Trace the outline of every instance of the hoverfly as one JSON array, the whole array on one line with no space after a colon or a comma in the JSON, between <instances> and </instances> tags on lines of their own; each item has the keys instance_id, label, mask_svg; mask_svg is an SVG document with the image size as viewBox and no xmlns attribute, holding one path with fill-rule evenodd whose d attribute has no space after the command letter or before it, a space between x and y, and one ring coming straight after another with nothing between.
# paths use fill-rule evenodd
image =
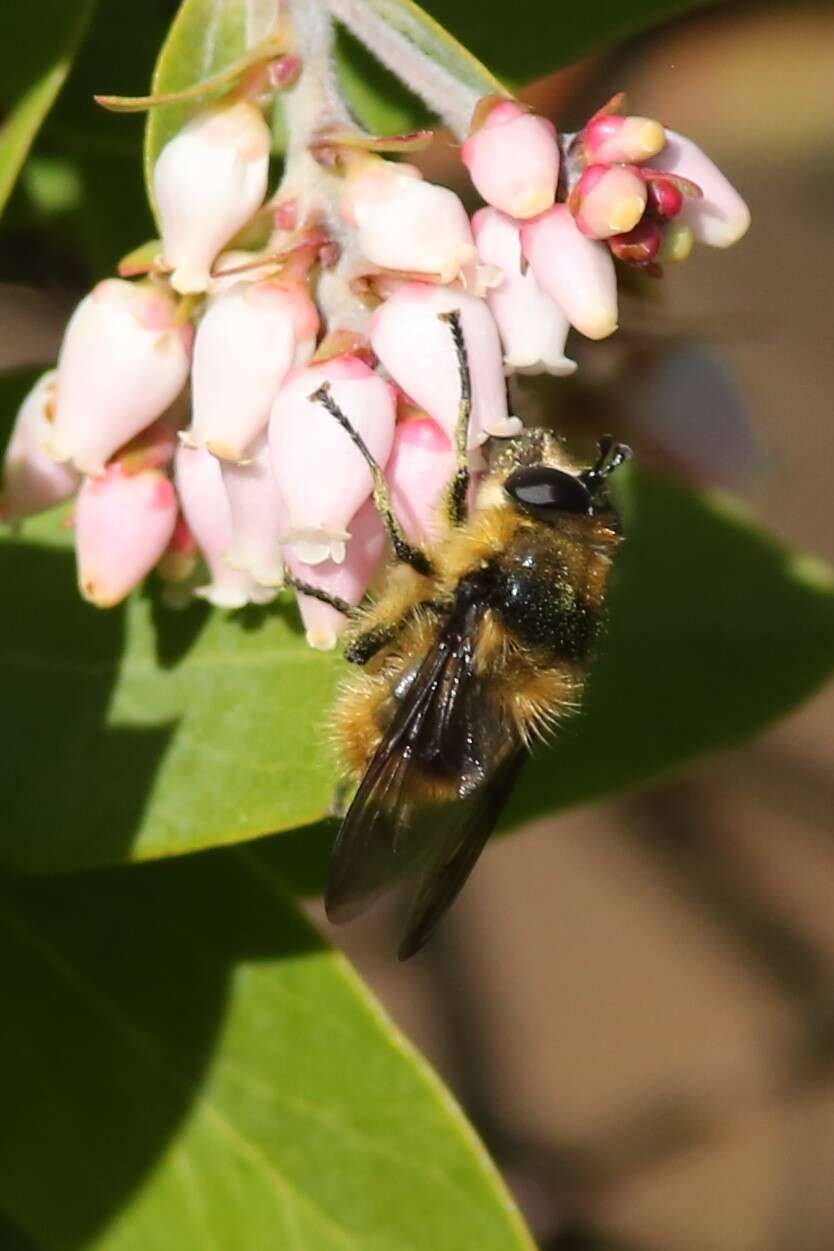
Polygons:
<instances>
[{"instance_id":1,"label":"hoverfly","mask_svg":"<svg viewBox=\"0 0 834 1251\"><path fill-rule=\"evenodd\" d=\"M457 353L462 388L456 435L458 466L444 502L444 537L424 550L409 543L393 512L384 474L324 386L315 396L340 423L364 455L374 477L374 499L388 530L395 558L379 599L358 611L307 584L295 583L297 590L326 600L350 616L344 653L355 668L342 687L335 711L335 735L344 766L359 785L338 832L331 859L325 906L334 923L352 919L390 886L413 881L414 892L399 951L403 961L420 949L464 885L507 801L535 739L544 736L557 720L577 709L603 614L611 562L621 542L620 524L605 487L609 476L631 453L609 437L600 442L597 463L580 471L569 460L560 439L546 430L532 429L496 443L471 516L467 508L471 385L459 315L446 314Z\"/></svg>"}]
</instances>

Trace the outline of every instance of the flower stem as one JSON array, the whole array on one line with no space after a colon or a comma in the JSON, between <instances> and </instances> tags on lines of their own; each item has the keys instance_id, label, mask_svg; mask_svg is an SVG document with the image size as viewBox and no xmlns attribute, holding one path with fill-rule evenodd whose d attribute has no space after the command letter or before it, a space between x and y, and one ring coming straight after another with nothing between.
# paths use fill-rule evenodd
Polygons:
<instances>
[{"instance_id":1,"label":"flower stem","mask_svg":"<svg viewBox=\"0 0 834 1251\"><path fill-rule=\"evenodd\" d=\"M415 5L402 0L392 4L386 0L326 0L331 13L393 73L439 117L444 121L459 139L466 138L475 106L482 96L492 94L506 94L501 84L474 58ZM428 42L439 55L430 55L419 46L419 42ZM448 66L454 62L460 70L456 73ZM390 11L391 21L385 16Z\"/></svg>"}]
</instances>

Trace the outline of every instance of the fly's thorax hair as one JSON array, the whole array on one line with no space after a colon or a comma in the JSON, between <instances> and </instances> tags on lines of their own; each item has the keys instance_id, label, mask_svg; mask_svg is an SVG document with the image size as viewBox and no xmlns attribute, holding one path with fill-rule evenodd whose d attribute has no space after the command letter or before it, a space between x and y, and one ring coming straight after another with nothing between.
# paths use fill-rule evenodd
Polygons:
<instances>
[{"instance_id":1,"label":"fly's thorax hair","mask_svg":"<svg viewBox=\"0 0 834 1251\"><path fill-rule=\"evenodd\" d=\"M604 608L613 558L622 540L618 530L613 528L608 517L565 516L555 527L536 523L534 529L520 534L516 546L516 551L533 557L539 564L541 576L568 583L577 596L581 597L596 611L601 612Z\"/></svg>"},{"instance_id":2,"label":"fly's thorax hair","mask_svg":"<svg viewBox=\"0 0 834 1251\"><path fill-rule=\"evenodd\" d=\"M552 584L555 590L569 588L596 611L601 611L604 604L612 559L622 539L613 512L591 517L565 514L553 525L534 519L515 504L503 488L503 474L489 476L481 487L477 509L465 526L452 533L433 555L437 572L435 593L441 599L452 601L460 581L479 568L495 566L508 572L521 562L530 566L538 582Z\"/></svg>"},{"instance_id":3,"label":"fly's thorax hair","mask_svg":"<svg viewBox=\"0 0 834 1251\"><path fill-rule=\"evenodd\" d=\"M433 554L437 576L438 595L453 598L462 579L475 570L495 561L508 546L519 526L523 521L503 489L493 504L479 502L477 509L463 526L451 532L443 543L439 544Z\"/></svg>"},{"instance_id":4,"label":"fly's thorax hair","mask_svg":"<svg viewBox=\"0 0 834 1251\"><path fill-rule=\"evenodd\" d=\"M579 472L580 466L571 456L563 439L551 431L539 428L525 429L519 436L507 439L493 439L488 443L486 452L489 474L504 482L516 469L538 465L544 465L575 474Z\"/></svg>"}]
</instances>

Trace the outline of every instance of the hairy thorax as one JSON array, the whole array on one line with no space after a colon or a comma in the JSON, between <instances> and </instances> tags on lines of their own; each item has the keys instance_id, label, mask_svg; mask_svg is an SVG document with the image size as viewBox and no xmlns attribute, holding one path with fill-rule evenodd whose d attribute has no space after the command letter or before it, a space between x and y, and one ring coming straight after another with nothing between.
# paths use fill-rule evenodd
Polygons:
<instances>
[{"instance_id":1,"label":"hairy thorax","mask_svg":"<svg viewBox=\"0 0 834 1251\"><path fill-rule=\"evenodd\" d=\"M495 715L507 721L525 744L542 735L564 714L575 709L580 699L586 666L601 622L611 558L619 540L615 524L599 518L572 518L558 528L531 521L510 507L496 506L477 513L466 526L450 534L430 552L434 574L425 576L403 565L394 567L379 599L352 624L346 652L361 660L363 643L387 640L368 663L357 665L344 682L335 712L334 730L338 751L349 773L360 776L382 739L401 697L449 615L471 604L477 617L473 664L476 677L487 686Z\"/></svg>"}]
</instances>

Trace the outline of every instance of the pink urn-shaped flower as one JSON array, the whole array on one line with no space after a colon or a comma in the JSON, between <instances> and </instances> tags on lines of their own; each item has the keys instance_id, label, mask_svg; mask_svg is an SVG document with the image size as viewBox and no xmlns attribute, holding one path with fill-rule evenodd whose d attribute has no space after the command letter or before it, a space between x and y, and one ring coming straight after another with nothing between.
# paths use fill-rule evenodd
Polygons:
<instances>
[{"instance_id":1,"label":"pink urn-shaped flower","mask_svg":"<svg viewBox=\"0 0 834 1251\"><path fill-rule=\"evenodd\" d=\"M556 376L568 376L576 370L576 363L565 356L564 350L570 324L563 310L540 286L531 268L524 265L521 248L519 224L496 209L484 208L473 217L473 228L482 261L500 268L502 278L487 294L488 305L497 323L504 349L504 364L507 371L523 373L547 372Z\"/></svg>"},{"instance_id":2,"label":"pink urn-shaped flower","mask_svg":"<svg viewBox=\"0 0 834 1251\"><path fill-rule=\"evenodd\" d=\"M80 475L68 464L57 462L43 449L51 434L50 414L55 392L56 371L49 371L39 379L23 401L16 418L4 460L0 498L0 520L15 522L65 501L75 494L80 484Z\"/></svg>"},{"instance_id":3,"label":"pink urn-shaped flower","mask_svg":"<svg viewBox=\"0 0 834 1251\"><path fill-rule=\"evenodd\" d=\"M123 280L109 279L99 283L79 304L68 323L58 360L55 412L45 449L58 461L70 461L80 472L98 475L117 450L160 417L181 391L188 377L192 331L176 322L176 306L168 296L148 285L135 286Z\"/></svg>"},{"instance_id":4,"label":"pink urn-shaped flower","mask_svg":"<svg viewBox=\"0 0 834 1251\"><path fill-rule=\"evenodd\" d=\"M85 479L79 492L75 512L75 537L79 587L84 598L99 607L110 607L120 602L147 575L164 553L173 535L178 509L176 493L170 479L158 468L129 473L116 461L99 477Z\"/></svg>"},{"instance_id":5,"label":"pink urn-shaped flower","mask_svg":"<svg viewBox=\"0 0 834 1251\"><path fill-rule=\"evenodd\" d=\"M555 129L551 122L531 112L514 100L486 99L476 109L472 132L462 146L461 155L476 189L487 203L516 218L527 219L547 210L554 202L559 172L560 158Z\"/></svg>"},{"instance_id":6,"label":"pink urn-shaped flower","mask_svg":"<svg viewBox=\"0 0 834 1251\"><path fill-rule=\"evenodd\" d=\"M317 311L305 287L276 281L239 283L212 298L196 332L192 378L192 423L187 438L224 460L237 461L266 426L270 410L283 379L293 365L305 362L313 352L319 323Z\"/></svg>"},{"instance_id":7,"label":"pink urn-shaped flower","mask_svg":"<svg viewBox=\"0 0 834 1251\"><path fill-rule=\"evenodd\" d=\"M642 179L637 169L622 165L609 166L598 164L586 167L571 195L569 204L579 230L591 239L605 239L632 230L641 219L646 208L648 194L646 182Z\"/></svg>"},{"instance_id":8,"label":"pink urn-shaped flower","mask_svg":"<svg viewBox=\"0 0 834 1251\"><path fill-rule=\"evenodd\" d=\"M260 585L277 588L283 581L283 562L280 541L287 527L287 510L274 478L266 433L262 432L251 445L247 461L238 463L224 462L221 471L231 515L231 543L224 557L233 568L245 571Z\"/></svg>"},{"instance_id":9,"label":"pink urn-shaped flower","mask_svg":"<svg viewBox=\"0 0 834 1251\"><path fill-rule=\"evenodd\" d=\"M188 527L202 553L210 574L210 582L193 593L220 608L237 609L250 602L266 603L275 598L276 590L258 585L247 571L233 567L225 557L233 549L234 539L231 513L219 461L204 449L180 445L175 460L175 478L183 514Z\"/></svg>"},{"instance_id":10,"label":"pink urn-shaped flower","mask_svg":"<svg viewBox=\"0 0 834 1251\"><path fill-rule=\"evenodd\" d=\"M456 288L439 287L421 283L406 283L395 290L373 315L370 331L371 344L388 373L413 402L436 420L453 439L460 405L461 387L460 370L449 323L440 316L453 311L459 311L472 385L472 409L469 428L469 446L476 447L490 435L505 436L519 432L521 422L508 415L500 338L496 324L485 302Z\"/></svg>"},{"instance_id":11,"label":"pink urn-shaped flower","mask_svg":"<svg viewBox=\"0 0 834 1251\"><path fill-rule=\"evenodd\" d=\"M356 226L359 249L370 262L383 268L437 276L441 283L449 283L476 260L476 251L467 214L460 200L451 190L425 180L414 167L371 158L348 173L341 211L347 220Z\"/></svg>"},{"instance_id":12,"label":"pink urn-shaped flower","mask_svg":"<svg viewBox=\"0 0 834 1251\"><path fill-rule=\"evenodd\" d=\"M620 162L630 163L647 161L655 157L664 147L666 136L662 124L654 119L636 116L622 116L617 113L602 111L591 119L582 132L582 142L586 158L589 164L601 163L607 165Z\"/></svg>"},{"instance_id":13,"label":"pink urn-shaped flower","mask_svg":"<svg viewBox=\"0 0 834 1251\"><path fill-rule=\"evenodd\" d=\"M616 277L612 258L606 244L588 238L580 232L567 205L557 204L545 214L522 226L521 235L523 252L540 286L563 310L572 325L583 334L592 339L605 338L616 330L618 318Z\"/></svg>"},{"instance_id":14,"label":"pink urn-shaped flower","mask_svg":"<svg viewBox=\"0 0 834 1251\"><path fill-rule=\"evenodd\" d=\"M293 548L287 548L287 564L294 577L354 606L359 604L381 560L385 544L385 529L373 503L369 499L350 521L350 537L343 562L337 563L330 559L311 566L302 562ZM308 643L317 650L331 650L347 625L347 617L327 603L299 592L297 599Z\"/></svg>"},{"instance_id":15,"label":"pink urn-shaped flower","mask_svg":"<svg viewBox=\"0 0 834 1251\"><path fill-rule=\"evenodd\" d=\"M349 522L372 491L372 474L351 436L317 396L322 387L362 439L376 462L384 466L390 452L395 425L395 399L392 387L358 357L347 354L296 371L283 386L273 407L269 428L269 440L273 469L278 488L287 506L286 558L294 557L311 566L330 560L339 565L345 558L345 545L350 537Z\"/></svg>"},{"instance_id":16,"label":"pink urn-shaped flower","mask_svg":"<svg viewBox=\"0 0 834 1251\"><path fill-rule=\"evenodd\" d=\"M398 422L391 454L385 469L395 514L410 540L420 545L437 540L443 530L442 519L437 513L456 469L456 455L451 439L435 421L414 409L413 414Z\"/></svg>"},{"instance_id":17,"label":"pink urn-shaped flower","mask_svg":"<svg viewBox=\"0 0 834 1251\"><path fill-rule=\"evenodd\" d=\"M666 129L667 143L656 163L663 171L690 180L700 188L701 197L684 199L678 220L692 230L696 241L716 247L730 247L746 233L750 223L750 213L746 203L713 161L692 141L674 131Z\"/></svg>"},{"instance_id":18,"label":"pink urn-shaped flower","mask_svg":"<svg viewBox=\"0 0 834 1251\"><path fill-rule=\"evenodd\" d=\"M154 167L153 182L162 235L163 262L172 269L171 282L176 291L184 293L203 292L208 285L212 263L221 250L255 214L266 195L271 136L260 110L250 101L240 100L201 111L165 145Z\"/></svg>"}]
</instances>

